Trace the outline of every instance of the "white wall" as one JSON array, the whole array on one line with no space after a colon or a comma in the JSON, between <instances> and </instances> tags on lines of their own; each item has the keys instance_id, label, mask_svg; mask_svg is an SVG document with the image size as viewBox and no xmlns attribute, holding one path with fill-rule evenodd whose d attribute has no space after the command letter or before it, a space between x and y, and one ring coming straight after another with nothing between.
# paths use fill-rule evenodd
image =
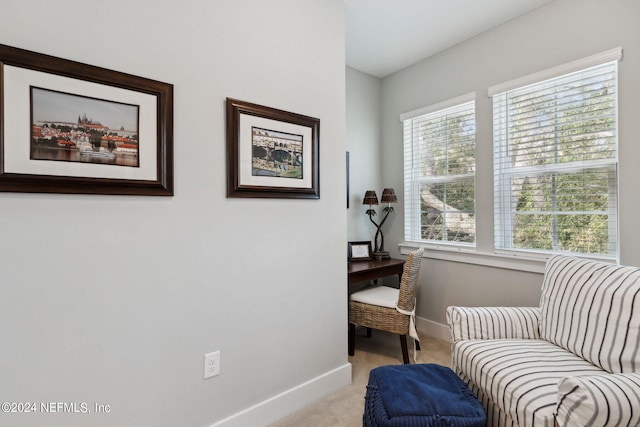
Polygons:
<instances>
[{"instance_id":1,"label":"white wall","mask_svg":"<svg viewBox=\"0 0 640 427\"><path fill-rule=\"evenodd\" d=\"M346 66L346 120L348 124L346 131L346 141L350 159L350 175L349 208L347 214L348 241L373 241L376 229L365 214L368 206L362 204L364 195L367 190L375 190L380 199L383 186L382 180L381 139L382 126L381 117L381 79Z\"/></svg>"},{"instance_id":2,"label":"white wall","mask_svg":"<svg viewBox=\"0 0 640 427\"><path fill-rule=\"evenodd\" d=\"M341 0L194 0L183 2L164 0L116 0L97 2L74 0L1 0L0 5L0 43L167 82L174 85L175 196L170 198L81 195L0 193L0 289L0 374L4 402L80 402L110 404L110 414L0 414L0 424L15 426L207 426L231 416L220 425L256 425L265 424L350 381L346 344L345 167L345 127L344 6ZM226 199L224 100L226 96L320 118L320 200ZM204 353L221 350L221 375L205 381L202 377Z\"/></svg>"},{"instance_id":3,"label":"white wall","mask_svg":"<svg viewBox=\"0 0 640 427\"><path fill-rule=\"evenodd\" d=\"M636 244L640 231L637 213L640 208L640 194L637 190L640 174L637 161L640 156L636 115L640 106L640 86L638 75L640 68L640 27L637 22L640 11L640 3L634 0L555 0L547 5L383 79L382 88L383 157L385 164L382 175L383 183L402 189L402 129L399 114L475 91L477 95L476 107L477 135L476 144L477 170L476 174L478 250L491 253L493 229L492 204L492 128L491 101L487 94L487 87L620 46L624 51L624 58L619 64L619 128L620 162L619 174L620 242L622 264L640 265L640 247ZM417 312L418 316L439 323L445 323L445 310L448 305L538 305L542 275L426 258L421 271L421 282ZM399 256L398 245L403 239L402 218L397 218L386 236L393 256Z\"/></svg>"}]
</instances>

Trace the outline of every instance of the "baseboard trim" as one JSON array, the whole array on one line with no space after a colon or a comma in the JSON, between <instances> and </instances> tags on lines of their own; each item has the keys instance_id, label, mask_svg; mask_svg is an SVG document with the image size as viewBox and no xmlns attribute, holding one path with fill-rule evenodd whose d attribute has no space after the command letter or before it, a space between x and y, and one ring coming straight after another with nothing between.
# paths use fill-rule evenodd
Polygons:
<instances>
[{"instance_id":1,"label":"baseboard trim","mask_svg":"<svg viewBox=\"0 0 640 427\"><path fill-rule=\"evenodd\" d=\"M416 316L416 328L420 333L430 337L447 341L450 341L451 337L449 327L445 325L423 318Z\"/></svg>"},{"instance_id":2,"label":"baseboard trim","mask_svg":"<svg viewBox=\"0 0 640 427\"><path fill-rule=\"evenodd\" d=\"M348 363L277 395L211 425L210 427L229 427L266 426L302 408L351 383L352 377L352 365Z\"/></svg>"},{"instance_id":3,"label":"baseboard trim","mask_svg":"<svg viewBox=\"0 0 640 427\"><path fill-rule=\"evenodd\" d=\"M210 427L244 427L248 425L257 426L266 426L302 408L351 383L352 373L351 363L346 364L277 395L211 425ZM450 341L450 334L448 326L423 318L416 316L416 328L421 335L443 340Z\"/></svg>"}]
</instances>

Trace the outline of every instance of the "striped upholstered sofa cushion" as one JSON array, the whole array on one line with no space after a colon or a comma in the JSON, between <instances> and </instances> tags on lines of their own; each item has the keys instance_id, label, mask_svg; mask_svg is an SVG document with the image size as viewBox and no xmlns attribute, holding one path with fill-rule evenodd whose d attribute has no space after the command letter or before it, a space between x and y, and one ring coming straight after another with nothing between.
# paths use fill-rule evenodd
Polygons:
<instances>
[{"instance_id":1,"label":"striped upholstered sofa cushion","mask_svg":"<svg viewBox=\"0 0 640 427\"><path fill-rule=\"evenodd\" d=\"M452 341L452 368L470 388L482 403L487 413L487 425L495 427L539 427L554 427L557 400L558 384L566 376L601 374L603 370L552 343L539 339L538 327L540 311L538 307L448 307L447 315Z\"/></svg>"},{"instance_id":2,"label":"striped upholstered sofa cushion","mask_svg":"<svg viewBox=\"0 0 640 427\"><path fill-rule=\"evenodd\" d=\"M563 256L555 256L547 262L543 284L540 308L540 334L541 338L557 345L612 373L625 373L636 372L640 367L640 272L638 268L607 264Z\"/></svg>"},{"instance_id":3,"label":"striped upholstered sofa cushion","mask_svg":"<svg viewBox=\"0 0 640 427\"><path fill-rule=\"evenodd\" d=\"M559 426L640 426L640 372L624 374L602 374L598 375L566 377L558 385L557 422Z\"/></svg>"},{"instance_id":4,"label":"striped upholstered sofa cushion","mask_svg":"<svg viewBox=\"0 0 640 427\"><path fill-rule=\"evenodd\" d=\"M539 319L540 311L538 307L451 307L446 311L453 342L464 340L489 339L539 339Z\"/></svg>"},{"instance_id":5,"label":"striped upholstered sofa cushion","mask_svg":"<svg viewBox=\"0 0 640 427\"><path fill-rule=\"evenodd\" d=\"M481 402L487 411L488 426L548 427L553 427L558 393L558 384L565 376L600 374L604 372L599 368L569 352L551 343L541 340L469 340L459 342L454 348L454 357L459 375Z\"/></svg>"},{"instance_id":6,"label":"striped upholstered sofa cushion","mask_svg":"<svg viewBox=\"0 0 640 427\"><path fill-rule=\"evenodd\" d=\"M540 307L448 307L447 315L452 341L452 369L466 382L485 408L489 426L531 427L640 426L640 277L640 269L614 265L563 256L550 258L546 265Z\"/></svg>"}]
</instances>

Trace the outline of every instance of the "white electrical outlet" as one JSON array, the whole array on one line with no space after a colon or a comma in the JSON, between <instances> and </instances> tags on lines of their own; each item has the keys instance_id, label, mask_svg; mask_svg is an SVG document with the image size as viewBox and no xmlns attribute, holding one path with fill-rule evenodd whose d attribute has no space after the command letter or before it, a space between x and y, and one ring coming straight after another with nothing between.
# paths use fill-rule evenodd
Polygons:
<instances>
[{"instance_id":1,"label":"white electrical outlet","mask_svg":"<svg viewBox=\"0 0 640 427\"><path fill-rule=\"evenodd\" d=\"M204 379L206 379L220 374L220 350L215 352L209 353L204 355Z\"/></svg>"}]
</instances>

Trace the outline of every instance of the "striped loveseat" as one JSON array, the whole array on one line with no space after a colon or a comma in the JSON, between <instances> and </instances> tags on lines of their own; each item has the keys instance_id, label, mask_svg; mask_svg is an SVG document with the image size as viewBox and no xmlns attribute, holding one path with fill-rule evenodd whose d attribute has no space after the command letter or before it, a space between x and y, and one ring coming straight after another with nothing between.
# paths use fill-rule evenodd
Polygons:
<instances>
[{"instance_id":1,"label":"striped loveseat","mask_svg":"<svg viewBox=\"0 0 640 427\"><path fill-rule=\"evenodd\" d=\"M452 367L485 406L489 426L580 426L640 426L640 269L602 263L564 256L554 256L546 263L540 307L449 307L447 313L452 339Z\"/></svg>"}]
</instances>

